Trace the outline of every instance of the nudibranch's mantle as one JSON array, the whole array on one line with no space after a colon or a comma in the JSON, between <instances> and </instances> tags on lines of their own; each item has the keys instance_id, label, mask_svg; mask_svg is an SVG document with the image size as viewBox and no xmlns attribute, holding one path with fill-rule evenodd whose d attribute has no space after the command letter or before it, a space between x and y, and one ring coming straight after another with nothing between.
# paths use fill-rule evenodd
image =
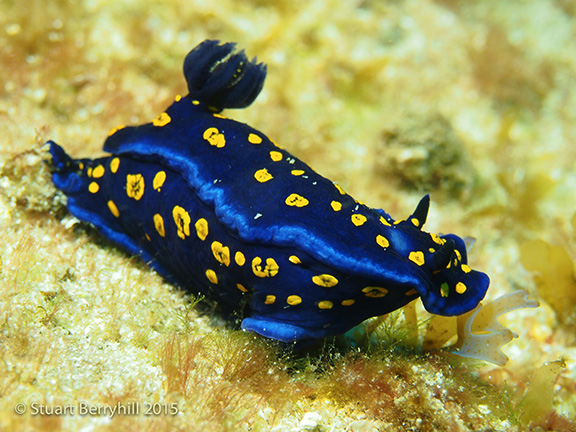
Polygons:
<instances>
[{"instance_id":1,"label":"nudibranch's mantle","mask_svg":"<svg viewBox=\"0 0 576 432\"><path fill-rule=\"evenodd\" d=\"M202 293L218 301L227 310L237 309L247 302L242 327L282 341L316 338L342 333L367 318L396 310L420 295L428 312L444 315L458 315L473 309L484 296L489 284L488 276L467 266L466 246L458 235L439 236L422 231L430 201L426 195L409 218L395 222L385 211L365 206L253 128L217 114L223 109L248 106L261 90L267 70L264 65L248 60L242 52L234 53L234 45L205 41L188 54L183 67L190 95L179 98L150 124L114 128L103 147L111 156L94 160L72 160L57 144L50 142L54 168L53 183L68 196L68 209L80 219L94 224L104 235L132 253L140 255L165 277L192 291Z\"/></svg>"}]
</instances>

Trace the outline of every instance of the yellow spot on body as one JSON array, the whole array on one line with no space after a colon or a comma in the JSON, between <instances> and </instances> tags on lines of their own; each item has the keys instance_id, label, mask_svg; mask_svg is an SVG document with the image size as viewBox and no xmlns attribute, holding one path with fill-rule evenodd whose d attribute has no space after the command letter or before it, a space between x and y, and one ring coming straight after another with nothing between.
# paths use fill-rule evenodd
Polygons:
<instances>
[{"instance_id":1,"label":"yellow spot on body","mask_svg":"<svg viewBox=\"0 0 576 432\"><path fill-rule=\"evenodd\" d=\"M323 310L332 309L333 305L333 302L328 300L325 300L318 302L318 308Z\"/></svg>"},{"instance_id":2,"label":"yellow spot on body","mask_svg":"<svg viewBox=\"0 0 576 432\"><path fill-rule=\"evenodd\" d=\"M392 223L395 225L397 225L401 223L405 221L402 219L400 219L395 221Z\"/></svg>"},{"instance_id":3,"label":"yellow spot on body","mask_svg":"<svg viewBox=\"0 0 576 432\"><path fill-rule=\"evenodd\" d=\"M461 268L464 273L468 273L471 272L471 268L467 265L466 264L462 264Z\"/></svg>"},{"instance_id":4,"label":"yellow spot on body","mask_svg":"<svg viewBox=\"0 0 576 432\"><path fill-rule=\"evenodd\" d=\"M431 248L428 249L430 253L434 253L436 250L437 249Z\"/></svg>"},{"instance_id":5,"label":"yellow spot on body","mask_svg":"<svg viewBox=\"0 0 576 432\"><path fill-rule=\"evenodd\" d=\"M417 227L421 226L420 225L420 221L419 220L415 218L411 218L410 221Z\"/></svg>"},{"instance_id":6,"label":"yellow spot on body","mask_svg":"<svg viewBox=\"0 0 576 432\"><path fill-rule=\"evenodd\" d=\"M433 241L438 244L441 245L444 243L442 239L440 238L438 234L432 233L430 233L430 235Z\"/></svg>"},{"instance_id":7,"label":"yellow spot on body","mask_svg":"<svg viewBox=\"0 0 576 432\"><path fill-rule=\"evenodd\" d=\"M342 306L350 306L354 304L355 302L355 300L353 299L345 299L347 300L343 300L341 303Z\"/></svg>"},{"instance_id":8,"label":"yellow spot on body","mask_svg":"<svg viewBox=\"0 0 576 432\"><path fill-rule=\"evenodd\" d=\"M212 251L215 258L219 262L227 266L227 268L230 264L230 252L229 247L221 245L223 244L217 241L214 241L211 246Z\"/></svg>"},{"instance_id":9,"label":"yellow spot on body","mask_svg":"<svg viewBox=\"0 0 576 432\"><path fill-rule=\"evenodd\" d=\"M241 284L237 283L236 286L239 290L243 292L247 292L249 290L246 288Z\"/></svg>"},{"instance_id":10,"label":"yellow spot on body","mask_svg":"<svg viewBox=\"0 0 576 432\"><path fill-rule=\"evenodd\" d=\"M416 289L411 289L404 294L407 296L411 296L419 293L418 292Z\"/></svg>"},{"instance_id":11,"label":"yellow spot on body","mask_svg":"<svg viewBox=\"0 0 576 432\"><path fill-rule=\"evenodd\" d=\"M118 218L120 215L119 211L115 203L111 200L110 199L107 203L107 205L110 211L114 216Z\"/></svg>"},{"instance_id":12,"label":"yellow spot on body","mask_svg":"<svg viewBox=\"0 0 576 432\"><path fill-rule=\"evenodd\" d=\"M176 95L175 98L175 102L179 102L182 98L182 96L180 95Z\"/></svg>"},{"instance_id":13,"label":"yellow spot on body","mask_svg":"<svg viewBox=\"0 0 576 432\"><path fill-rule=\"evenodd\" d=\"M419 251L411 251L408 258L412 261L419 266L420 266L424 265L425 261L423 252Z\"/></svg>"},{"instance_id":14,"label":"yellow spot on body","mask_svg":"<svg viewBox=\"0 0 576 432\"><path fill-rule=\"evenodd\" d=\"M291 295L289 296L288 296L287 300L286 300L289 305L294 306L300 304L302 301L301 297L300 297L296 295Z\"/></svg>"},{"instance_id":15,"label":"yellow spot on body","mask_svg":"<svg viewBox=\"0 0 576 432\"><path fill-rule=\"evenodd\" d=\"M170 122L171 120L170 116L167 113L163 112L153 121L153 125L157 127L161 127L164 126Z\"/></svg>"},{"instance_id":16,"label":"yellow spot on body","mask_svg":"<svg viewBox=\"0 0 576 432\"><path fill-rule=\"evenodd\" d=\"M309 204L309 201L305 198L297 194L293 193L286 198L285 202L288 206L303 207Z\"/></svg>"},{"instance_id":17,"label":"yellow spot on body","mask_svg":"<svg viewBox=\"0 0 576 432\"><path fill-rule=\"evenodd\" d=\"M205 240L209 232L207 220L203 218L201 218L195 223L195 227L197 234L197 236L203 241Z\"/></svg>"},{"instance_id":18,"label":"yellow spot on body","mask_svg":"<svg viewBox=\"0 0 576 432\"><path fill-rule=\"evenodd\" d=\"M158 213L154 214L153 219L154 225L156 230L161 237L165 237L165 230L163 217L159 214Z\"/></svg>"},{"instance_id":19,"label":"yellow spot on body","mask_svg":"<svg viewBox=\"0 0 576 432\"><path fill-rule=\"evenodd\" d=\"M293 263L294 264L301 264L301 261L297 256L293 255L289 257L289 261Z\"/></svg>"},{"instance_id":20,"label":"yellow spot on body","mask_svg":"<svg viewBox=\"0 0 576 432\"><path fill-rule=\"evenodd\" d=\"M226 142L223 132L222 134L217 128L213 127L209 127L211 128L206 129L203 134L203 138L209 142L211 146L216 146L217 148L221 148L225 146Z\"/></svg>"},{"instance_id":21,"label":"yellow spot on body","mask_svg":"<svg viewBox=\"0 0 576 432\"><path fill-rule=\"evenodd\" d=\"M84 163L80 162L79 161L79 165L78 165L80 170L83 170L84 168Z\"/></svg>"},{"instance_id":22,"label":"yellow spot on body","mask_svg":"<svg viewBox=\"0 0 576 432\"><path fill-rule=\"evenodd\" d=\"M111 129L107 136L111 136L117 132L117 131L122 129L126 127L125 125L120 125Z\"/></svg>"},{"instance_id":23,"label":"yellow spot on body","mask_svg":"<svg viewBox=\"0 0 576 432\"><path fill-rule=\"evenodd\" d=\"M201 103L197 100L193 100L192 103L193 105L197 106Z\"/></svg>"},{"instance_id":24,"label":"yellow spot on body","mask_svg":"<svg viewBox=\"0 0 576 432\"><path fill-rule=\"evenodd\" d=\"M188 212L183 208L179 206L175 206L173 209L173 218L177 228L177 234L181 239L185 239L186 237L190 235L190 222L191 220Z\"/></svg>"},{"instance_id":25,"label":"yellow spot on body","mask_svg":"<svg viewBox=\"0 0 576 432\"><path fill-rule=\"evenodd\" d=\"M243 253L239 251L238 250L235 254L235 261L238 266L243 266L245 263L246 259Z\"/></svg>"},{"instance_id":26,"label":"yellow spot on body","mask_svg":"<svg viewBox=\"0 0 576 432\"><path fill-rule=\"evenodd\" d=\"M295 176L300 176L304 174L306 172L303 170L293 170L292 169L291 174Z\"/></svg>"},{"instance_id":27,"label":"yellow spot on body","mask_svg":"<svg viewBox=\"0 0 576 432\"><path fill-rule=\"evenodd\" d=\"M456 285L455 290L458 294L462 294L466 292L467 290L467 289L466 285L462 282L458 282Z\"/></svg>"},{"instance_id":28,"label":"yellow spot on body","mask_svg":"<svg viewBox=\"0 0 576 432\"><path fill-rule=\"evenodd\" d=\"M118 170L120 162L120 159L116 157L110 161L110 169L112 173L116 173Z\"/></svg>"},{"instance_id":29,"label":"yellow spot on body","mask_svg":"<svg viewBox=\"0 0 576 432\"><path fill-rule=\"evenodd\" d=\"M448 283L445 282L441 284L440 291L441 297L448 297L449 293L449 287Z\"/></svg>"},{"instance_id":30,"label":"yellow spot on body","mask_svg":"<svg viewBox=\"0 0 576 432\"><path fill-rule=\"evenodd\" d=\"M326 287L332 287L338 284L338 280L334 276L327 274L320 274L322 275L317 275L312 277L312 279L313 283L319 286Z\"/></svg>"},{"instance_id":31,"label":"yellow spot on body","mask_svg":"<svg viewBox=\"0 0 576 432\"><path fill-rule=\"evenodd\" d=\"M250 133L248 137L248 141L253 144L259 144L262 142L262 138L256 134Z\"/></svg>"},{"instance_id":32,"label":"yellow spot on body","mask_svg":"<svg viewBox=\"0 0 576 432\"><path fill-rule=\"evenodd\" d=\"M255 275L259 277L273 277L277 274L279 270L279 266L273 258L267 258L265 266L262 266L262 258L258 257L255 257L252 262L252 269Z\"/></svg>"},{"instance_id":33,"label":"yellow spot on body","mask_svg":"<svg viewBox=\"0 0 576 432\"><path fill-rule=\"evenodd\" d=\"M383 225L387 226L391 226L389 222L388 224L388 220L387 222L386 219L382 216L380 217L380 221Z\"/></svg>"},{"instance_id":34,"label":"yellow spot on body","mask_svg":"<svg viewBox=\"0 0 576 432\"><path fill-rule=\"evenodd\" d=\"M153 188L159 192L164 183L166 179L166 175L165 171L160 171L154 176L153 183Z\"/></svg>"},{"instance_id":35,"label":"yellow spot on body","mask_svg":"<svg viewBox=\"0 0 576 432\"><path fill-rule=\"evenodd\" d=\"M387 238L381 235L377 235L376 237L376 241L378 245L379 245L383 248L386 248L390 246L390 244Z\"/></svg>"},{"instance_id":36,"label":"yellow spot on body","mask_svg":"<svg viewBox=\"0 0 576 432\"><path fill-rule=\"evenodd\" d=\"M283 156L281 152L275 151L271 151L270 154L271 159L275 162L281 161L283 158Z\"/></svg>"},{"instance_id":37,"label":"yellow spot on body","mask_svg":"<svg viewBox=\"0 0 576 432\"><path fill-rule=\"evenodd\" d=\"M216 274L214 270L210 269L207 269L205 273L209 281L214 284L218 284L218 279Z\"/></svg>"},{"instance_id":38,"label":"yellow spot on body","mask_svg":"<svg viewBox=\"0 0 576 432\"><path fill-rule=\"evenodd\" d=\"M273 178L273 176L268 172L266 168L264 168L255 172L254 176L257 181L261 183L267 182Z\"/></svg>"},{"instance_id":39,"label":"yellow spot on body","mask_svg":"<svg viewBox=\"0 0 576 432\"><path fill-rule=\"evenodd\" d=\"M214 115L213 113L213 117L224 119L225 119L227 118L223 115L215 113Z\"/></svg>"},{"instance_id":40,"label":"yellow spot on body","mask_svg":"<svg viewBox=\"0 0 576 432\"><path fill-rule=\"evenodd\" d=\"M340 202L336 201L332 201L331 204L332 209L335 211L340 211L342 207L342 204Z\"/></svg>"},{"instance_id":41,"label":"yellow spot on body","mask_svg":"<svg viewBox=\"0 0 576 432\"><path fill-rule=\"evenodd\" d=\"M89 185L88 190L92 193L97 193L99 190L99 185L95 182L91 182Z\"/></svg>"},{"instance_id":42,"label":"yellow spot on body","mask_svg":"<svg viewBox=\"0 0 576 432\"><path fill-rule=\"evenodd\" d=\"M143 197L145 185L143 176L140 174L128 174L126 178L126 190L127 196L134 199L138 201Z\"/></svg>"},{"instance_id":43,"label":"yellow spot on body","mask_svg":"<svg viewBox=\"0 0 576 432\"><path fill-rule=\"evenodd\" d=\"M364 215L358 214L353 214L351 217L352 223L356 226L360 226L364 224L367 220L367 219Z\"/></svg>"},{"instance_id":44,"label":"yellow spot on body","mask_svg":"<svg viewBox=\"0 0 576 432\"><path fill-rule=\"evenodd\" d=\"M99 165L95 167L92 172L92 177L96 178L100 178L104 176L105 171L104 167L101 165Z\"/></svg>"},{"instance_id":45,"label":"yellow spot on body","mask_svg":"<svg viewBox=\"0 0 576 432\"><path fill-rule=\"evenodd\" d=\"M147 241L151 241L151 240L150 236L146 233L145 232L145 236L147 240Z\"/></svg>"},{"instance_id":46,"label":"yellow spot on body","mask_svg":"<svg viewBox=\"0 0 576 432\"><path fill-rule=\"evenodd\" d=\"M456 249L455 248L454 252L458 259L458 260L462 260L462 257L460 252Z\"/></svg>"},{"instance_id":47,"label":"yellow spot on body","mask_svg":"<svg viewBox=\"0 0 576 432\"><path fill-rule=\"evenodd\" d=\"M336 183L334 183L334 185L336 188L340 193L340 194L344 195L346 194L342 187Z\"/></svg>"},{"instance_id":48,"label":"yellow spot on body","mask_svg":"<svg viewBox=\"0 0 576 432\"><path fill-rule=\"evenodd\" d=\"M94 168L90 167L87 170L87 175L88 177L92 177L92 173L93 169Z\"/></svg>"},{"instance_id":49,"label":"yellow spot on body","mask_svg":"<svg viewBox=\"0 0 576 432\"><path fill-rule=\"evenodd\" d=\"M268 305L274 303L276 299L276 296L272 295L267 295L264 303Z\"/></svg>"},{"instance_id":50,"label":"yellow spot on body","mask_svg":"<svg viewBox=\"0 0 576 432\"><path fill-rule=\"evenodd\" d=\"M380 287L366 287L362 289L362 291L366 297L373 298L380 298L386 296L388 292L388 290L384 288Z\"/></svg>"}]
</instances>

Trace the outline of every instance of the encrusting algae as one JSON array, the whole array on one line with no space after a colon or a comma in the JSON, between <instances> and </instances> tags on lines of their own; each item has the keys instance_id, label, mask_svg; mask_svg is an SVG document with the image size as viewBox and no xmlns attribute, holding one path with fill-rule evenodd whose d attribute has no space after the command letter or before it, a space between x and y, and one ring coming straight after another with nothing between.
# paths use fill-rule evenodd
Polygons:
<instances>
[{"instance_id":1,"label":"encrusting algae","mask_svg":"<svg viewBox=\"0 0 576 432\"><path fill-rule=\"evenodd\" d=\"M74 2L33 2L29 8L4 0L0 2L0 63L6 79L0 87L0 115L4 117L0 146L0 429L8 431L139 430L333 430L356 431L389 430L574 430L576 374L573 217L575 209L569 198L576 185L574 140L576 103L573 25L576 11L566 2L531 1L518 8L503 2L405 1L233 2L120 3L103 0L80 5ZM370 320L345 336L298 354L226 324L206 300L196 299L166 283L140 261L125 254L65 212L64 200L51 184L43 143L49 136L70 144L72 154L99 155L104 132L121 123L139 124L155 117L182 88L178 66L183 54L205 38L235 41L268 63L270 74L260 101L234 116L271 134L278 143L364 201L386 208L392 214L408 214L418 197L429 191L435 202L428 223L434 232L459 232L477 238L471 256L475 264L490 274L492 285L482 306L464 316L449 319L428 315L417 301L392 314ZM32 403L52 409L85 403L95 408L141 405L140 415L32 415ZM143 415L145 408L157 409L158 415Z\"/></svg>"}]
</instances>

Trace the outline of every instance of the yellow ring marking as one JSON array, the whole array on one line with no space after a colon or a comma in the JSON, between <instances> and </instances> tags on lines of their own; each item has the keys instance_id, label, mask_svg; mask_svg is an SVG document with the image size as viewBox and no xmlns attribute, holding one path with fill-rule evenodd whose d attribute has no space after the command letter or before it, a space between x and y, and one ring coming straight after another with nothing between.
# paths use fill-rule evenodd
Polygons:
<instances>
[{"instance_id":1,"label":"yellow ring marking","mask_svg":"<svg viewBox=\"0 0 576 432\"><path fill-rule=\"evenodd\" d=\"M261 183L264 183L272 179L274 177L267 171L266 167L255 172L254 176L257 181Z\"/></svg>"},{"instance_id":2,"label":"yellow ring marking","mask_svg":"<svg viewBox=\"0 0 576 432\"><path fill-rule=\"evenodd\" d=\"M391 226L391 224L386 221L386 219L382 216L380 217L380 221L383 225L387 226Z\"/></svg>"},{"instance_id":3,"label":"yellow ring marking","mask_svg":"<svg viewBox=\"0 0 576 432\"><path fill-rule=\"evenodd\" d=\"M110 211L114 216L118 218L120 215L119 211L115 203L111 200L110 199L107 203L107 205Z\"/></svg>"},{"instance_id":4,"label":"yellow ring marking","mask_svg":"<svg viewBox=\"0 0 576 432\"><path fill-rule=\"evenodd\" d=\"M218 279L216 274L214 270L210 269L207 269L205 273L209 281L214 284L218 284Z\"/></svg>"},{"instance_id":5,"label":"yellow ring marking","mask_svg":"<svg viewBox=\"0 0 576 432\"><path fill-rule=\"evenodd\" d=\"M408 258L412 261L419 266L425 265L425 261L423 252L419 251L411 251Z\"/></svg>"},{"instance_id":6,"label":"yellow ring marking","mask_svg":"<svg viewBox=\"0 0 576 432\"><path fill-rule=\"evenodd\" d=\"M318 302L318 308L324 310L332 309L333 305L333 302L328 300L325 300Z\"/></svg>"},{"instance_id":7,"label":"yellow ring marking","mask_svg":"<svg viewBox=\"0 0 576 432\"><path fill-rule=\"evenodd\" d=\"M216 260L221 263L228 267L230 264L230 252L229 247L222 245L219 241L214 241L211 246L211 249Z\"/></svg>"},{"instance_id":8,"label":"yellow ring marking","mask_svg":"<svg viewBox=\"0 0 576 432\"><path fill-rule=\"evenodd\" d=\"M163 218L160 214L156 213L155 215L154 213L153 219L154 225L156 230L161 237L165 237L165 230Z\"/></svg>"},{"instance_id":9,"label":"yellow ring marking","mask_svg":"<svg viewBox=\"0 0 576 432\"><path fill-rule=\"evenodd\" d=\"M181 239L185 239L186 237L190 235L190 223L191 221L189 213L183 208L179 206L175 206L173 209L173 218L177 228L177 234Z\"/></svg>"},{"instance_id":10,"label":"yellow ring marking","mask_svg":"<svg viewBox=\"0 0 576 432\"><path fill-rule=\"evenodd\" d=\"M158 171L154 177L153 182L153 187L156 191L160 191L166 179L166 175L165 171Z\"/></svg>"},{"instance_id":11,"label":"yellow ring marking","mask_svg":"<svg viewBox=\"0 0 576 432\"><path fill-rule=\"evenodd\" d=\"M161 127L166 125L166 124L170 123L171 119L169 115L167 113L163 112L164 113L159 114L157 118L153 120L153 125L157 127Z\"/></svg>"},{"instance_id":12,"label":"yellow ring marking","mask_svg":"<svg viewBox=\"0 0 576 432\"><path fill-rule=\"evenodd\" d=\"M376 241L378 245L379 245L383 248L388 248L390 245L388 239L381 235L377 235L376 237Z\"/></svg>"},{"instance_id":13,"label":"yellow ring marking","mask_svg":"<svg viewBox=\"0 0 576 432\"><path fill-rule=\"evenodd\" d=\"M362 226L367 220L367 219L364 215L358 214L353 214L351 217L352 223L356 226Z\"/></svg>"},{"instance_id":14,"label":"yellow ring marking","mask_svg":"<svg viewBox=\"0 0 576 432\"><path fill-rule=\"evenodd\" d=\"M110 136L114 135L117 131L122 129L126 127L126 125L120 125L116 127L115 127L109 131L108 136Z\"/></svg>"},{"instance_id":15,"label":"yellow ring marking","mask_svg":"<svg viewBox=\"0 0 576 432\"><path fill-rule=\"evenodd\" d=\"M208 222L203 218L199 218L195 224L195 226L196 232L198 237L203 241L205 240L209 232L208 226Z\"/></svg>"},{"instance_id":16,"label":"yellow ring marking","mask_svg":"<svg viewBox=\"0 0 576 432\"><path fill-rule=\"evenodd\" d=\"M312 279L313 283L319 286L324 287L332 287L338 284L338 280L334 276L327 274L320 274L322 275L317 275L312 277Z\"/></svg>"},{"instance_id":17,"label":"yellow ring marking","mask_svg":"<svg viewBox=\"0 0 576 432\"><path fill-rule=\"evenodd\" d=\"M293 193L288 196L285 201L286 205L291 206L299 207L303 207L309 204L309 201L305 198L297 194Z\"/></svg>"},{"instance_id":18,"label":"yellow ring marking","mask_svg":"<svg viewBox=\"0 0 576 432\"><path fill-rule=\"evenodd\" d=\"M362 289L362 291L366 297L373 298L380 298L386 296L388 292L388 290L384 288L380 287L366 287Z\"/></svg>"},{"instance_id":19,"label":"yellow ring marking","mask_svg":"<svg viewBox=\"0 0 576 432\"><path fill-rule=\"evenodd\" d=\"M235 261L238 266L242 266L245 264L246 260L246 259L243 253L239 251L238 250L235 254Z\"/></svg>"},{"instance_id":20,"label":"yellow ring marking","mask_svg":"<svg viewBox=\"0 0 576 432\"><path fill-rule=\"evenodd\" d=\"M91 182L88 188L89 192L93 193L93 194L98 192L100 187L99 186L96 182Z\"/></svg>"},{"instance_id":21,"label":"yellow ring marking","mask_svg":"<svg viewBox=\"0 0 576 432\"><path fill-rule=\"evenodd\" d=\"M267 258L266 263L264 267L262 265L262 258L256 256L252 261L252 268L253 272L256 276L264 278L265 277L272 277L276 276L279 270L279 266L273 258Z\"/></svg>"},{"instance_id":22,"label":"yellow ring marking","mask_svg":"<svg viewBox=\"0 0 576 432\"><path fill-rule=\"evenodd\" d=\"M271 151L270 154L271 159L275 162L281 161L283 158L283 154L277 151Z\"/></svg>"},{"instance_id":23,"label":"yellow ring marking","mask_svg":"<svg viewBox=\"0 0 576 432\"><path fill-rule=\"evenodd\" d=\"M250 133L248 136L248 141L253 144L259 144L262 142L262 138L259 136L253 133Z\"/></svg>"},{"instance_id":24,"label":"yellow ring marking","mask_svg":"<svg viewBox=\"0 0 576 432\"><path fill-rule=\"evenodd\" d=\"M120 162L120 160L117 156L110 161L110 170L112 173L116 173L118 170Z\"/></svg>"},{"instance_id":25,"label":"yellow ring marking","mask_svg":"<svg viewBox=\"0 0 576 432\"><path fill-rule=\"evenodd\" d=\"M458 282L456 285L455 290L458 294L464 294L467 290L467 286L462 282Z\"/></svg>"},{"instance_id":26,"label":"yellow ring marking","mask_svg":"<svg viewBox=\"0 0 576 432\"><path fill-rule=\"evenodd\" d=\"M301 264L301 261L297 256L293 255L289 257L289 261L294 264Z\"/></svg>"},{"instance_id":27,"label":"yellow ring marking","mask_svg":"<svg viewBox=\"0 0 576 432\"><path fill-rule=\"evenodd\" d=\"M291 295L289 296L288 296L287 300L286 300L289 305L294 306L299 304L302 303L302 298L296 295Z\"/></svg>"},{"instance_id":28,"label":"yellow ring marking","mask_svg":"<svg viewBox=\"0 0 576 432\"><path fill-rule=\"evenodd\" d=\"M99 165L95 167L92 172L92 177L97 178L102 178L105 173L105 168L101 165Z\"/></svg>"},{"instance_id":29,"label":"yellow ring marking","mask_svg":"<svg viewBox=\"0 0 576 432\"><path fill-rule=\"evenodd\" d=\"M441 245L443 244L443 242L441 238L440 238L438 234L434 233L430 233L430 235L433 241L438 244Z\"/></svg>"},{"instance_id":30,"label":"yellow ring marking","mask_svg":"<svg viewBox=\"0 0 576 432\"><path fill-rule=\"evenodd\" d=\"M220 132L217 128L213 127L209 127L211 128L206 129L203 134L203 138L211 144L209 145L216 146L217 148L221 148L225 146L226 142L224 134Z\"/></svg>"},{"instance_id":31,"label":"yellow ring marking","mask_svg":"<svg viewBox=\"0 0 576 432\"><path fill-rule=\"evenodd\" d=\"M141 199L144 193L145 186L144 177L140 174L128 174L126 178L126 192L128 197L137 200L137 201Z\"/></svg>"}]
</instances>

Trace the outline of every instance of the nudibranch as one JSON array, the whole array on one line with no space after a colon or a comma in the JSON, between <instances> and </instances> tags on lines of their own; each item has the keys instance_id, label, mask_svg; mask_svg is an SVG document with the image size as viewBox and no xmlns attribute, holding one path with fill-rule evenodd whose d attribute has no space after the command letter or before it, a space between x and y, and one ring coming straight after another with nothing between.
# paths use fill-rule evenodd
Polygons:
<instances>
[{"instance_id":1,"label":"nudibranch","mask_svg":"<svg viewBox=\"0 0 576 432\"><path fill-rule=\"evenodd\" d=\"M111 155L96 159L71 159L59 145L49 140L54 183L67 197L67 207L72 215L95 226L100 233L130 253L139 256L162 276L193 293L200 293L218 302L225 311L238 311L242 318L242 328L279 341L290 342L341 334L370 317L387 314L420 297L429 313L449 316L462 314L474 309L484 297L490 281L487 275L468 266L465 242L455 234L440 235L423 231L430 203L427 194L406 220L395 220L383 210L370 208L351 197L339 185L321 176L256 129L218 114L225 108L242 108L250 105L262 89L267 66L235 50L235 44L205 40L186 56L183 69L189 93L186 97L177 96L171 106L150 123L138 126L118 126L109 133L103 149Z\"/></svg>"}]
</instances>

